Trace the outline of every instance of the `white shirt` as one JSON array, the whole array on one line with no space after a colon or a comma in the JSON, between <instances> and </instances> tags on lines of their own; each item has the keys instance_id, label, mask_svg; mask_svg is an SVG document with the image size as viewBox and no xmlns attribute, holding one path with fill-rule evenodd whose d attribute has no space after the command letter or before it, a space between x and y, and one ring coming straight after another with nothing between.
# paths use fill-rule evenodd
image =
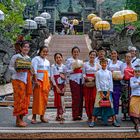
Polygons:
<instances>
[{"instance_id":1,"label":"white shirt","mask_svg":"<svg viewBox=\"0 0 140 140\"><path fill-rule=\"evenodd\" d=\"M140 84L139 86L140 80L140 76L138 77L132 77L130 80L131 92L131 96L140 96Z\"/></svg>"},{"instance_id":2,"label":"white shirt","mask_svg":"<svg viewBox=\"0 0 140 140\"><path fill-rule=\"evenodd\" d=\"M110 61L107 68L109 69L107 70L114 71L121 71L121 67L123 63L122 61L118 60L116 60L118 61L114 64L112 60L110 60Z\"/></svg>"},{"instance_id":3,"label":"white shirt","mask_svg":"<svg viewBox=\"0 0 140 140\"><path fill-rule=\"evenodd\" d=\"M84 63L83 72L85 78L86 74L95 74L97 72L98 68L97 64L95 62L93 66L91 65L89 61Z\"/></svg>"},{"instance_id":4,"label":"white shirt","mask_svg":"<svg viewBox=\"0 0 140 140\"><path fill-rule=\"evenodd\" d=\"M21 81L25 83L26 85L27 81L27 72L16 72L15 67L15 63L16 59L20 57L21 58L25 59L29 59L30 57L28 55L24 56L20 54L15 54L11 59L9 66L9 70L11 71L12 75L12 79L16 79Z\"/></svg>"},{"instance_id":5,"label":"white shirt","mask_svg":"<svg viewBox=\"0 0 140 140\"><path fill-rule=\"evenodd\" d=\"M111 71L110 71L106 69L107 70L99 69L101 70L97 71L96 76L96 85L97 91L108 91L108 90L113 92L113 86L112 75Z\"/></svg>"},{"instance_id":6,"label":"white shirt","mask_svg":"<svg viewBox=\"0 0 140 140\"><path fill-rule=\"evenodd\" d=\"M38 73L37 70L47 70L50 77L50 63L46 58L44 59L39 56L37 56L33 58L32 61L32 65L34 69L35 73L36 75L37 73L37 79L42 80L43 80L44 73Z\"/></svg>"},{"instance_id":7,"label":"white shirt","mask_svg":"<svg viewBox=\"0 0 140 140\"><path fill-rule=\"evenodd\" d=\"M140 59L135 57L133 59L132 57L131 63L134 68L136 65L140 65Z\"/></svg>"},{"instance_id":8,"label":"white shirt","mask_svg":"<svg viewBox=\"0 0 140 140\"><path fill-rule=\"evenodd\" d=\"M53 64L51 67L51 78L53 85L56 85L56 83L54 79L54 75L59 75L61 73L65 73L65 65L63 64L59 65L57 64ZM59 84L61 84L65 82L61 77L60 77L58 81Z\"/></svg>"},{"instance_id":9,"label":"white shirt","mask_svg":"<svg viewBox=\"0 0 140 140\"><path fill-rule=\"evenodd\" d=\"M84 80L83 79L83 74L81 73L73 73L72 65L74 61L75 63L75 59L72 57L70 58L68 58L66 62L66 71L69 75L69 79L78 83L79 85L80 83L80 79ZM82 61L80 60L78 59L78 61Z\"/></svg>"}]
</instances>

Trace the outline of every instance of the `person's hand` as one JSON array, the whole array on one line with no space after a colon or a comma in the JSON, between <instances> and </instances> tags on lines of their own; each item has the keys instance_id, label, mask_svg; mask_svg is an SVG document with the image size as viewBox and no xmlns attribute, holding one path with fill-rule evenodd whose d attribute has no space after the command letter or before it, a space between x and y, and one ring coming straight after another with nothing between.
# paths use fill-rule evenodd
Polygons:
<instances>
[{"instance_id":1,"label":"person's hand","mask_svg":"<svg viewBox=\"0 0 140 140\"><path fill-rule=\"evenodd\" d=\"M40 82L36 81L34 82L36 87L39 87L39 83Z\"/></svg>"},{"instance_id":2,"label":"person's hand","mask_svg":"<svg viewBox=\"0 0 140 140\"><path fill-rule=\"evenodd\" d=\"M62 90L62 94L63 93L66 91L66 87L65 86Z\"/></svg>"},{"instance_id":3,"label":"person's hand","mask_svg":"<svg viewBox=\"0 0 140 140\"><path fill-rule=\"evenodd\" d=\"M100 96L102 99L106 97L105 96L101 90L100 92Z\"/></svg>"},{"instance_id":4,"label":"person's hand","mask_svg":"<svg viewBox=\"0 0 140 140\"><path fill-rule=\"evenodd\" d=\"M106 99L109 99L110 93L110 91L108 91L106 95Z\"/></svg>"},{"instance_id":5,"label":"person's hand","mask_svg":"<svg viewBox=\"0 0 140 140\"><path fill-rule=\"evenodd\" d=\"M57 85L56 88L57 93L61 93L61 91Z\"/></svg>"},{"instance_id":6,"label":"person's hand","mask_svg":"<svg viewBox=\"0 0 140 140\"><path fill-rule=\"evenodd\" d=\"M23 70L19 69L17 69L16 72L23 72Z\"/></svg>"},{"instance_id":7,"label":"person's hand","mask_svg":"<svg viewBox=\"0 0 140 140\"><path fill-rule=\"evenodd\" d=\"M66 79L65 75L62 73L60 73L60 76L62 79Z\"/></svg>"}]
</instances>

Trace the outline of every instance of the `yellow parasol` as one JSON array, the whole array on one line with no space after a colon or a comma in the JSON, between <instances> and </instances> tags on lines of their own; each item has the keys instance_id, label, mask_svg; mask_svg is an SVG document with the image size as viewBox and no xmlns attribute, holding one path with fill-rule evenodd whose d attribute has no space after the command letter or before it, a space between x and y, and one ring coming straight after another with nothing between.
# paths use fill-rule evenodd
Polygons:
<instances>
[{"instance_id":1,"label":"yellow parasol","mask_svg":"<svg viewBox=\"0 0 140 140\"><path fill-rule=\"evenodd\" d=\"M124 24L125 27L125 23L129 23L132 22L137 21L137 15L134 11L130 10L121 10L123 11L119 11L115 13L112 17L112 23L115 24Z\"/></svg>"},{"instance_id":2,"label":"yellow parasol","mask_svg":"<svg viewBox=\"0 0 140 140\"><path fill-rule=\"evenodd\" d=\"M73 20L73 25L78 25L79 23L80 22L76 19Z\"/></svg>"},{"instance_id":3,"label":"yellow parasol","mask_svg":"<svg viewBox=\"0 0 140 140\"><path fill-rule=\"evenodd\" d=\"M91 19L91 22L94 26L98 21L102 21L103 20L99 17L94 17Z\"/></svg>"},{"instance_id":4,"label":"yellow parasol","mask_svg":"<svg viewBox=\"0 0 140 140\"><path fill-rule=\"evenodd\" d=\"M92 13L88 15L87 18L90 22L92 18L95 17L96 17L96 15Z\"/></svg>"},{"instance_id":5,"label":"yellow parasol","mask_svg":"<svg viewBox=\"0 0 140 140\"><path fill-rule=\"evenodd\" d=\"M94 26L94 28L97 30L102 30L100 31L106 30L110 30L110 23L106 21L101 21L97 22Z\"/></svg>"}]
</instances>

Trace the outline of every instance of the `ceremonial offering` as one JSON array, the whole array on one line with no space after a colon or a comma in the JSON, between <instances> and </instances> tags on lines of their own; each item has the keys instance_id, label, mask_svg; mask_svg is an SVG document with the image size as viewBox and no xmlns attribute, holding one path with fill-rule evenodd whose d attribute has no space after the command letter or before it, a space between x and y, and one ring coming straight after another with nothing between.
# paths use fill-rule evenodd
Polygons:
<instances>
[{"instance_id":1,"label":"ceremonial offering","mask_svg":"<svg viewBox=\"0 0 140 140\"><path fill-rule=\"evenodd\" d=\"M75 60L75 62L73 62L72 67L73 70L82 68L83 66L83 61L79 60Z\"/></svg>"},{"instance_id":2,"label":"ceremonial offering","mask_svg":"<svg viewBox=\"0 0 140 140\"><path fill-rule=\"evenodd\" d=\"M121 71L113 71L112 73L113 79L121 79L122 77Z\"/></svg>"},{"instance_id":3,"label":"ceremonial offering","mask_svg":"<svg viewBox=\"0 0 140 140\"><path fill-rule=\"evenodd\" d=\"M30 70L31 68L31 62L30 58L26 59L21 58L17 58L15 64L15 69L18 70Z\"/></svg>"}]
</instances>

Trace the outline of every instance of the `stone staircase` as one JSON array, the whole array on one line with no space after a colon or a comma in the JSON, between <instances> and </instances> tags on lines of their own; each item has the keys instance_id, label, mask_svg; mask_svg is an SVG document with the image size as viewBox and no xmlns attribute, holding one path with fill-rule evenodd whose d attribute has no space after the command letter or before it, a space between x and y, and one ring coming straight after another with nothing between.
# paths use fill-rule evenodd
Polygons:
<instances>
[{"instance_id":1,"label":"stone staircase","mask_svg":"<svg viewBox=\"0 0 140 140\"><path fill-rule=\"evenodd\" d=\"M81 51L80 53L80 57L82 60L86 60L88 56L89 47L86 45L88 45L87 40L87 35L53 35L49 45L49 54L48 58L52 65L54 62L54 54L57 52L59 52L63 54L64 60L71 56L71 50L73 46L77 46L79 47ZM0 97L3 97L3 100L0 100L0 106L13 106L12 84L8 84L2 92L4 93L2 95L0 89ZM71 94L69 85L67 85L65 96L65 106L69 108L70 106L71 108ZM48 108L53 108L54 106L54 95L53 90L51 90L49 95L48 104ZM33 99L31 95L30 105L30 109L32 107L32 103ZM10 93L9 91L10 88Z\"/></svg>"},{"instance_id":2,"label":"stone staircase","mask_svg":"<svg viewBox=\"0 0 140 140\"><path fill-rule=\"evenodd\" d=\"M81 51L80 52L80 59L85 60L88 58L88 54L89 50L88 51L87 35L54 35L51 40L49 47L49 55L48 57L51 63L54 63L54 57L53 57L56 52L62 53L64 60L65 60L69 57L71 56L71 50L74 46L78 46L79 47Z\"/></svg>"}]
</instances>

